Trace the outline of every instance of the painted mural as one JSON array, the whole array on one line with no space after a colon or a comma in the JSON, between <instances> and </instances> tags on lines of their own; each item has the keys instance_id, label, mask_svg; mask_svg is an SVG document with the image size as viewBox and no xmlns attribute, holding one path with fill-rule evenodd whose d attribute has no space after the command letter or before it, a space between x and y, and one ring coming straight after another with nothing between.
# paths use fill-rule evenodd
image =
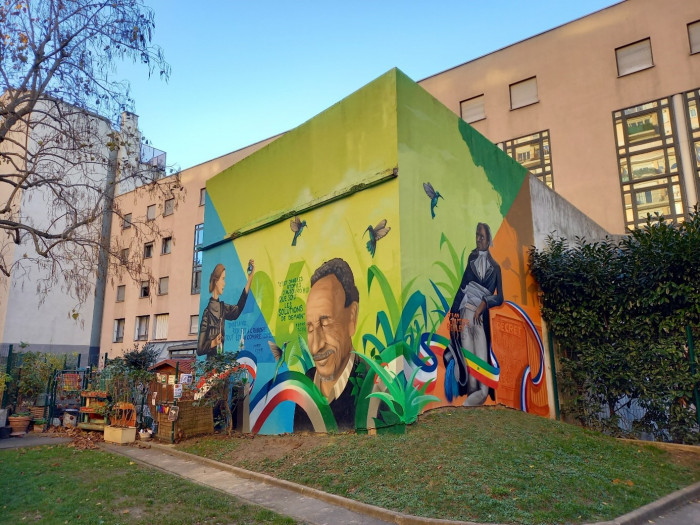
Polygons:
<instances>
[{"instance_id":1,"label":"painted mural","mask_svg":"<svg viewBox=\"0 0 700 525\"><path fill-rule=\"evenodd\" d=\"M414 422L422 411L439 406L501 404L541 415L550 414L536 289L527 272L527 248L533 243L530 204L525 171L399 71L395 69L208 182L205 216L201 318L197 352L201 359L218 352L236 351L251 380L244 404L244 431L272 434L299 431L385 430Z\"/></svg>"}]
</instances>

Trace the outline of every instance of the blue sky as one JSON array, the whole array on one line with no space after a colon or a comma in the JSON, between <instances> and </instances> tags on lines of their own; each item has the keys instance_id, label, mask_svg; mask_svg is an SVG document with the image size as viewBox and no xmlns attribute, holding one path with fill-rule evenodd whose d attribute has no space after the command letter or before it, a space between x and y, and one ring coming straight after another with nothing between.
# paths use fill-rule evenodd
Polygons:
<instances>
[{"instance_id":1,"label":"blue sky","mask_svg":"<svg viewBox=\"0 0 700 525\"><path fill-rule=\"evenodd\" d=\"M130 79L141 131L153 146L167 152L169 164L185 169L297 126L395 66L416 81L583 16L617 3L613 0L538 0L444 1L392 0L319 1L215 0L202 4L177 0L146 0L156 13L155 43L162 47L173 71L167 83L156 77L149 80L144 69L129 65L120 67L119 75Z\"/></svg>"}]
</instances>

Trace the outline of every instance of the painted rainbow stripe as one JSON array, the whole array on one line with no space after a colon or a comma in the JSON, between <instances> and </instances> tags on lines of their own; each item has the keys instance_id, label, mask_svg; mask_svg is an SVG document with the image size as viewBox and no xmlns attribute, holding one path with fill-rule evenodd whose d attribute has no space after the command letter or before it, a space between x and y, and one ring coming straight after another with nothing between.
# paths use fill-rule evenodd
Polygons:
<instances>
[{"instance_id":1,"label":"painted rainbow stripe","mask_svg":"<svg viewBox=\"0 0 700 525\"><path fill-rule=\"evenodd\" d=\"M258 433L269 416L279 404L285 401L291 401L305 411L311 422L315 432L327 432L337 430L337 424L327 401L309 378L298 372L285 372L278 375L276 379L264 385L250 404L250 418L251 432L254 434Z\"/></svg>"},{"instance_id":2,"label":"painted rainbow stripe","mask_svg":"<svg viewBox=\"0 0 700 525\"><path fill-rule=\"evenodd\" d=\"M246 351L241 351L239 354L238 361L239 365L247 372L250 380L249 383L250 388L252 389L256 378L257 372L257 360L254 354L250 352Z\"/></svg>"},{"instance_id":3,"label":"painted rainbow stripe","mask_svg":"<svg viewBox=\"0 0 700 525\"><path fill-rule=\"evenodd\" d=\"M470 374L480 382L494 389L498 387L500 376L500 369L489 364L464 348L461 348L463 354L465 358Z\"/></svg>"}]
</instances>

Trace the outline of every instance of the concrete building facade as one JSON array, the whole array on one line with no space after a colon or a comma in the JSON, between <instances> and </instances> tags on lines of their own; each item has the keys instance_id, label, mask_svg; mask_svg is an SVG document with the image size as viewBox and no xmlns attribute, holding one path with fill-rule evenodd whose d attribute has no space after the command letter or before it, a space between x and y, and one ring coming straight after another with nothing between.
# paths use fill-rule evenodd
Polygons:
<instances>
[{"instance_id":1,"label":"concrete building facade","mask_svg":"<svg viewBox=\"0 0 700 525\"><path fill-rule=\"evenodd\" d=\"M700 3L690 0L628 0L419 81L421 86L535 174L566 199L610 232L619 234L643 224L647 213L658 213L680 221L697 202L700 189L700 126L698 120L698 102L700 95Z\"/></svg>"},{"instance_id":2,"label":"concrete building facade","mask_svg":"<svg viewBox=\"0 0 700 525\"><path fill-rule=\"evenodd\" d=\"M79 353L83 365L96 361L99 351L104 284L107 271L106 254L100 254L97 269L86 290L77 290L76 280L52 267L57 264L52 259L39 256L30 235L21 234L19 244L7 235L0 242L0 252L14 269L9 278L0 273L0 355L7 355L11 345L15 352L24 350L68 354ZM7 158L20 159L16 166L7 162L2 169L6 175L21 173L27 163L27 172L33 170L46 177L53 175L62 177L63 190L80 196L75 207L75 214L92 213L92 209L103 208L111 201L112 188L125 164L141 164L140 138L136 115L123 112L119 129L115 129L108 120L54 100L41 100L34 113L12 130L11 139L3 142L3 155ZM53 189L46 186L36 189L31 187L12 198L12 209L6 217L21 217L22 222L52 233L60 232L66 223L61 210L55 211ZM69 120L69 128L91 144L82 148L63 148L61 141L66 138L52 127L53 120L62 118ZM84 226L96 240L110 235L109 224L99 220ZM87 255L80 255L76 249L76 255L71 260L76 266L92 264ZM0 193L3 203L12 197L10 184L3 184ZM123 146L114 149L108 145L116 140ZM88 299L81 304L78 295L82 294ZM81 191L82 186L89 186L89 190ZM100 212L109 216L111 210Z\"/></svg>"}]
</instances>

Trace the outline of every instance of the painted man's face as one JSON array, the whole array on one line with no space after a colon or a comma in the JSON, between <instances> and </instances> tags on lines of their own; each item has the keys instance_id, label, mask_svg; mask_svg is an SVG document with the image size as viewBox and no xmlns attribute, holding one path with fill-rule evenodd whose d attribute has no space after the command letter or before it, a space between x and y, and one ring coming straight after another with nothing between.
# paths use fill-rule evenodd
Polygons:
<instances>
[{"instance_id":1,"label":"painted man's face","mask_svg":"<svg viewBox=\"0 0 700 525\"><path fill-rule=\"evenodd\" d=\"M485 251L489 249L489 242L488 235L484 226L480 225L477 229L476 234L476 246L479 251Z\"/></svg>"},{"instance_id":2,"label":"painted man's face","mask_svg":"<svg viewBox=\"0 0 700 525\"><path fill-rule=\"evenodd\" d=\"M306 314L308 341L309 348L314 360L318 374L326 381L336 381L347 364L352 348L352 340L356 327L358 303L354 302L347 307L344 306L345 300L345 294L341 284L334 275L329 275L320 279L311 287L306 306Z\"/></svg>"}]
</instances>

